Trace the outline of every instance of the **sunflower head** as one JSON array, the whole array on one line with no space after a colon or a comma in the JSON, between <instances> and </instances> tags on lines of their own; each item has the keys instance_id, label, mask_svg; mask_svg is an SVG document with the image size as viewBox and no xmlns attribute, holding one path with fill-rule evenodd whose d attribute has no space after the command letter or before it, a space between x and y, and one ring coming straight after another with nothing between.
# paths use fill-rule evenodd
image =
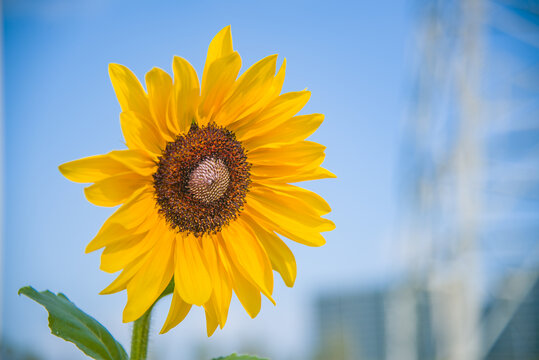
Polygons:
<instances>
[{"instance_id":1,"label":"sunflower head","mask_svg":"<svg viewBox=\"0 0 539 360\"><path fill-rule=\"evenodd\" d=\"M321 246L326 242L320 233L334 229L333 223L323 217L331 209L319 195L291 184L302 181L334 177L332 173L320 167L324 158L324 146L305 140L324 121L321 114L297 115L310 98L308 90L281 94L286 62L277 70L277 55L272 55L260 60L240 75L241 58L233 48L230 27L225 27L210 43L201 82L192 66L184 59L176 56L173 61L173 76L156 67L145 75L145 90L133 73L122 65L110 64L109 73L121 107L120 121L127 148L66 163L60 166L61 173L72 181L92 184L85 189L86 198L97 206L120 206L107 220L86 248L87 252L104 248L101 258L101 270L122 273L101 293L109 294L127 290L128 299L123 316L125 322L137 320L154 302L174 279L174 289L170 311L161 332L166 332L182 321L194 304L205 307L208 336L226 323L229 305L233 291L251 317L255 317L261 309L261 293L273 302L273 270L279 273L287 286L293 286L296 275L295 258L281 237L310 246Z\"/></svg>"}]
</instances>

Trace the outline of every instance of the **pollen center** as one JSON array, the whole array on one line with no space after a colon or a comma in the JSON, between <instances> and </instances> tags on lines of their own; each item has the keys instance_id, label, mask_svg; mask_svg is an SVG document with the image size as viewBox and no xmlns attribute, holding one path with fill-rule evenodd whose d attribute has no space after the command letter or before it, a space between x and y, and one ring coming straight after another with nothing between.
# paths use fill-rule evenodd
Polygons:
<instances>
[{"instance_id":1,"label":"pollen center","mask_svg":"<svg viewBox=\"0 0 539 360\"><path fill-rule=\"evenodd\" d=\"M226 166L220 159L209 158L202 161L191 173L189 178L188 187L192 193L194 198L206 203L209 203L219 199L224 195L228 187L230 178L228 170Z\"/></svg>"},{"instance_id":2,"label":"pollen center","mask_svg":"<svg viewBox=\"0 0 539 360\"><path fill-rule=\"evenodd\" d=\"M159 159L158 167L153 176L156 201L159 207L159 213L164 217L171 228L179 232L191 233L196 236L218 232L221 228L237 218L243 207L250 183L250 167L243 146L231 131L211 123L206 126L200 127L193 125L187 134L180 135L173 141L169 142Z\"/></svg>"}]
</instances>

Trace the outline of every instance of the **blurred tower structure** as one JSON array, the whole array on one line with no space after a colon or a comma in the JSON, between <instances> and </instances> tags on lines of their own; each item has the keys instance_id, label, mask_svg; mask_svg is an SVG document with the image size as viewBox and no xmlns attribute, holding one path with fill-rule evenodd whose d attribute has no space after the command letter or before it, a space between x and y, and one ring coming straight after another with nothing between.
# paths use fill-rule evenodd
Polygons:
<instances>
[{"instance_id":1,"label":"blurred tower structure","mask_svg":"<svg viewBox=\"0 0 539 360\"><path fill-rule=\"evenodd\" d=\"M394 319L407 319L390 327L395 329L388 338L388 349L393 351L389 359L418 359L421 351L417 315L418 301L417 294L426 291L429 295L432 324L436 347L436 358L456 360L479 360L481 343L479 327L481 312L480 300L481 268L478 247L478 226L482 205L483 152L485 147L482 136L484 123L484 106L480 89L482 66L484 5L482 0L440 1L420 1L417 59L418 66L413 105L407 126L404 154L412 154L411 159L404 160L405 202L404 237L405 265L408 269L411 285L389 304Z\"/></svg>"},{"instance_id":2,"label":"blurred tower structure","mask_svg":"<svg viewBox=\"0 0 539 360\"><path fill-rule=\"evenodd\" d=\"M494 306L484 318L482 309L490 287L484 269L491 271L486 245L505 229L505 250L522 243L514 236L531 236L529 248L517 255L516 270L537 266L538 251L539 197L533 197L535 203L524 205L531 219L525 224L518 210L522 205L523 188L531 189L532 195L538 195L539 171L537 151L539 147L538 82L525 92L532 106L531 116L522 117L522 99L516 100L513 85L516 63L529 67L539 59L539 6L534 2L520 1L494 2L483 0L427 0L418 2L418 29L415 56L416 70L411 111L406 123L401 174L403 175L402 250L407 284L388 303L389 320L388 359L421 359L421 325L418 321L419 294L428 293L434 338L435 359L475 360L486 357L535 283L537 271L528 276L515 278L509 302L498 308ZM508 156L523 140L511 134L526 123L528 149L534 157ZM499 61L515 39L532 45L530 49L509 50L511 61ZM515 185L516 192L511 192L506 183L517 175L523 175L527 182ZM528 85L538 80L538 68L524 72ZM496 198L500 193L513 201L500 201ZM517 171L523 165L528 172ZM500 147L500 137L506 147Z\"/></svg>"}]
</instances>

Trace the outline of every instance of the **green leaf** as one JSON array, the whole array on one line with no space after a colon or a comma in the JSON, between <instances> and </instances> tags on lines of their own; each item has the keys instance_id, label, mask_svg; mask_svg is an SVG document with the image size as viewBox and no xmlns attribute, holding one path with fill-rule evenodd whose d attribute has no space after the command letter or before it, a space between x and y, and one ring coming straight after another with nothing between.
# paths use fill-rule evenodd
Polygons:
<instances>
[{"instance_id":1,"label":"green leaf","mask_svg":"<svg viewBox=\"0 0 539 360\"><path fill-rule=\"evenodd\" d=\"M75 306L66 296L61 293L55 294L49 291L38 292L29 285L20 289L18 293L26 296L37 302L45 307L49 314L49 326L53 335L57 336L73 343L87 355L97 360L128 360L128 356L121 344L117 342L104 326Z\"/></svg>"},{"instance_id":2,"label":"green leaf","mask_svg":"<svg viewBox=\"0 0 539 360\"><path fill-rule=\"evenodd\" d=\"M265 358L260 358L255 356L249 355L237 355L235 353L225 357L214 358L213 360L269 360Z\"/></svg>"}]
</instances>

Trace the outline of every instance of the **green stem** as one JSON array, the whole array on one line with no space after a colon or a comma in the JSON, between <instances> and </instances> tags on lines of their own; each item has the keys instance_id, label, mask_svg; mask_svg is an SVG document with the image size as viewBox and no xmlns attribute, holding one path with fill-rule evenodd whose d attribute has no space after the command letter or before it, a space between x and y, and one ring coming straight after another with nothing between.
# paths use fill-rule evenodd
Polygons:
<instances>
[{"instance_id":1,"label":"green stem","mask_svg":"<svg viewBox=\"0 0 539 360\"><path fill-rule=\"evenodd\" d=\"M146 360L148 347L151 312L155 303L164 297L170 294L174 291L174 281L172 278L168 285L152 306L138 319L134 322L132 334L131 347L131 353L130 360Z\"/></svg>"},{"instance_id":2,"label":"green stem","mask_svg":"<svg viewBox=\"0 0 539 360\"><path fill-rule=\"evenodd\" d=\"M147 356L148 343L151 313L153 306L153 304L141 317L134 322L131 345L131 353L130 360L146 360Z\"/></svg>"}]
</instances>

